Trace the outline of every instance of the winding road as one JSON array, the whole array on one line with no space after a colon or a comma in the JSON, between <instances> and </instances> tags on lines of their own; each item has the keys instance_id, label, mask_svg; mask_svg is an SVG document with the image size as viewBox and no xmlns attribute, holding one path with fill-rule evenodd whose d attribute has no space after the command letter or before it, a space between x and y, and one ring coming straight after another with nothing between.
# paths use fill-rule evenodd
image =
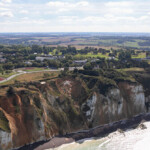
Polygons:
<instances>
[{"instance_id":1,"label":"winding road","mask_svg":"<svg viewBox=\"0 0 150 150\"><path fill-rule=\"evenodd\" d=\"M56 70L53 70L51 69L49 70L35 71L28 72L24 71L21 72L13 75L1 81L0 80L0 84L3 83L4 83L18 76L25 74L35 73L39 72L43 72L56 71L60 71L60 69Z\"/></svg>"},{"instance_id":2,"label":"winding road","mask_svg":"<svg viewBox=\"0 0 150 150\"><path fill-rule=\"evenodd\" d=\"M1 81L0 80L0 84L3 83L4 83L14 78L23 74L37 73L40 72L48 72L52 71L50 72L56 71L60 71L64 70L64 68L60 68L58 69L53 69L45 70L37 71L33 71L29 72L20 70L20 73L18 70L18 73L11 76ZM75 68L79 69L83 69L83 67L69 67L70 72L71 71L75 69Z\"/></svg>"}]
</instances>

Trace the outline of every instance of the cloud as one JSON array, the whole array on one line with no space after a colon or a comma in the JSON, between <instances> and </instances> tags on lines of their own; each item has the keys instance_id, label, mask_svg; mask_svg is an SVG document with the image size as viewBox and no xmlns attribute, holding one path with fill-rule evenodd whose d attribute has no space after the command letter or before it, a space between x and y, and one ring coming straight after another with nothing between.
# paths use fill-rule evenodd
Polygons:
<instances>
[{"instance_id":1,"label":"cloud","mask_svg":"<svg viewBox=\"0 0 150 150\"><path fill-rule=\"evenodd\" d=\"M0 17L5 17L3 18L8 17L9 17L9 18L14 16L11 10L10 3L13 1L11 0L1 0L0 3Z\"/></svg>"},{"instance_id":2,"label":"cloud","mask_svg":"<svg viewBox=\"0 0 150 150\"><path fill-rule=\"evenodd\" d=\"M147 15L143 16L142 16L137 19L140 20L141 20L141 21L150 19L150 16L145 16Z\"/></svg>"},{"instance_id":3,"label":"cloud","mask_svg":"<svg viewBox=\"0 0 150 150\"><path fill-rule=\"evenodd\" d=\"M51 14L56 15L62 14L64 15L70 12L70 13L74 13L76 12L78 13L85 12L85 8L86 9L90 10L88 9L89 5L89 2L87 1L71 2L67 1L64 2L62 1L53 1L49 2L46 4L47 8L44 13L46 15L53 15Z\"/></svg>"},{"instance_id":4,"label":"cloud","mask_svg":"<svg viewBox=\"0 0 150 150\"><path fill-rule=\"evenodd\" d=\"M54 2L48 2L47 5L51 7L55 7L65 9L67 8L70 9L78 7L85 7L89 5L89 2L85 1L83 1L75 3L71 2L67 2L55 1L56 2L52 1Z\"/></svg>"},{"instance_id":5,"label":"cloud","mask_svg":"<svg viewBox=\"0 0 150 150\"><path fill-rule=\"evenodd\" d=\"M89 4L90 3L86 1L82 1L77 3L76 2L76 6L88 6Z\"/></svg>"},{"instance_id":6,"label":"cloud","mask_svg":"<svg viewBox=\"0 0 150 150\"><path fill-rule=\"evenodd\" d=\"M24 20L29 20L29 18L27 17L24 17L20 19Z\"/></svg>"},{"instance_id":7,"label":"cloud","mask_svg":"<svg viewBox=\"0 0 150 150\"><path fill-rule=\"evenodd\" d=\"M0 17L13 17L14 16L12 12L11 11L7 11L5 12L0 12Z\"/></svg>"},{"instance_id":8,"label":"cloud","mask_svg":"<svg viewBox=\"0 0 150 150\"><path fill-rule=\"evenodd\" d=\"M2 3L11 3L13 1L11 0L1 0Z\"/></svg>"},{"instance_id":9,"label":"cloud","mask_svg":"<svg viewBox=\"0 0 150 150\"><path fill-rule=\"evenodd\" d=\"M27 10L21 10L20 13L23 14L28 14L30 12Z\"/></svg>"},{"instance_id":10,"label":"cloud","mask_svg":"<svg viewBox=\"0 0 150 150\"><path fill-rule=\"evenodd\" d=\"M1 2L0 1L0 6L4 6L5 5Z\"/></svg>"},{"instance_id":11,"label":"cloud","mask_svg":"<svg viewBox=\"0 0 150 150\"><path fill-rule=\"evenodd\" d=\"M134 12L134 10L129 8L121 8L117 7L119 8L115 7L117 8L109 8L108 11L110 13L119 15L122 14L130 14Z\"/></svg>"},{"instance_id":12,"label":"cloud","mask_svg":"<svg viewBox=\"0 0 150 150\"><path fill-rule=\"evenodd\" d=\"M140 0L137 1L133 0L132 1L126 0L119 1L117 0L76 0L78 1L72 0L44 0L45 4L42 0L37 0L37 4L34 0L21 1L17 0L0 0L0 16L1 18L0 27L2 31L5 27L5 31L10 30L16 30L28 31L28 29L32 31L73 31L98 31L96 32L105 31L139 31L146 31L150 31L148 27L150 23L150 13L149 8L150 4L150 0L143 2ZM10 19L2 19L5 17L13 17Z\"/></svg>"},{"instance_id":13,"label":"cloud","mask_svg":"<svg viewBox=\"0 0 150 150\"><path fill-rule=\"evenodd\" d=\"M130 14L134 12L133 5L135 4L132 2L127 1L123 1L121 2L109 2L105 3L106 8L107 12L118 15L123 14Z\"/></svg>"},{"instance_id":14,"label":"cloud","mask_svg":"<svg viewBox=\"0 0 150 150\"><path fill-rule=\"evenodd\" d=\"M63 2L58 1L54 2L48 2L47 4L48 6L57 7L62 7L66 5L67 4L68 6L68 3L67 2Z\"/></svg>"},{"instance_id":15,"label":"cloud","mask_svg":"<svg viewBox=\"0 0 150 150\"><path fill-rule=\"evenodd\" d=\"M62 24L68 24L68 25L70 24L74 25L72 24L77 24L80 20L81 19L77 16L61 16L60 15L59 20Z\"/></svg>"},{"instance_id":16,"label":"cloud","mask_svg":"<svg viewBox=\"0 0 150 150\"><path fill-rule=\"evenodd\" d=\"M0 6L5 7L3 6L8 6L12 1L13 0L0 0Z\"/></svg>"},{"instance_id":17,"label":"cloud","mask_svg":"<svg viewBox=\"0 0 150 150\"><path fill-rule=\"evenodd\" d=\"M127 1L123 1L121 2L107 2L105 5L109 7L127 7L132 5L133 3L134 2Z\"/></svg>"},{"instance_id":18,"label":"cloud","mask_svg":"<svg viewBox=\"0 0 150 150\"><path fill-rule=\"evenodd\" d=\"M11 9L3 7L2 7L1 6L0 11L7 11Z\"/></svg>"},{"instance_id":19,"label":"cloud","mask_svg":"<svg viewBox=\"0 0 150 150\"><path fill-rule=\"evenodd\" d=\"M107 14L103 16L88 16L84 17L72 16L61 16L59 17L59 21L61 24L70 25L88 25L86 26L93 25L102 25L109 26L113 24L113 25L117 25L121 26L124 25L129 25L134 26L132 25L137 25L145 23L150 23L150 16L141 16L137 17L129 16L117 16L109 14Z\"/></svg>"}]
</instances>

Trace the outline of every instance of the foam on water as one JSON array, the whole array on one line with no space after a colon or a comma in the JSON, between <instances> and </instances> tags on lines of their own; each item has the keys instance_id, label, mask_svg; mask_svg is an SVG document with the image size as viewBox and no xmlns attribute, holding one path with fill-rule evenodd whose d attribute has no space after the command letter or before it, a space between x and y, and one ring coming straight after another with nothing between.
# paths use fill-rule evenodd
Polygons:
<instances>
[{"instance_id":1,"label":"foam on water","mask_svg":"<svg viewBox=\"0 0 150 150\"><path fill-rule=\"evenodd\" d=\"M150 150L150 122L144 122L146 123L142 123L148 128L144 129L138 128L131 130L127 130L126 132L118 131L111 133L106 137L97 139L92 138L87 140L86 139L71 143L72 144L65 144L59 147L54 149L55 150ZM49 150L51 150L50 148Z\"/></svg>"}]
</instances>

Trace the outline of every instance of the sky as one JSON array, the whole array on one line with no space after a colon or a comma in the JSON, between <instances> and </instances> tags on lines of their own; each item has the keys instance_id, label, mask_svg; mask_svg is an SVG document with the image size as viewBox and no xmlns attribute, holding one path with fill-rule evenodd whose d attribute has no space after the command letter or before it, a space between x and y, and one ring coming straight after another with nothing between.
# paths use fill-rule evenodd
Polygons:
<instances>
[{"instance_id":1,"label":"sky","mask_svg":"<svg viewBox=\"0 0 150 150\"><path fill-rule=\"evenodd\" d=\"M0 32L150 32L150 0L0 0Z\"/></svg>"}]
</instances>

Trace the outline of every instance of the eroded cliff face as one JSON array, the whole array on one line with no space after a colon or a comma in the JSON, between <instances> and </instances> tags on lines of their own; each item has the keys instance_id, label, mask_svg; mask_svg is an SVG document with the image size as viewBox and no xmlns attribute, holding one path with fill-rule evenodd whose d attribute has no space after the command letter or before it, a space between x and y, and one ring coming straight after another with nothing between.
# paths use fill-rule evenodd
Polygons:
<instances>
[{"instance_id":1,"label":"eroded cliff face","mask_svg":"<svg viewBox=\"0 0 150 150\"><path fill-rule=\"evenodd\" d=\"M105 96L100 93L97 92L93 93L93 94L90 99L89 99L83 104L82 105L82 109L88 119L88 121L91 125L92 127L97 126L101 124L104 124L120 120L120 119L129 118L141 113L145 113L145 98L144 91L142 86L137 84L130 84L125 82L121 82L120 84L119 82L118 88L115 88L108 90L107 94Z\"/></svg>"},{"instance_id":2,"label":"eroded cliff face","mask_svg":"<svg viewBox=\"0 0 150 150\"><path fill-rule=\"evenodd\" d=\"M111 88L104 94L99 90L98 86L94 87L93 89L89 89L84 81L79 78L66 77L62 78L49 81L43 84L37 83L31 83L22 88L18 88L16 93L10 96L0 96L0 110L3 114L4 122L0 122L0 149L5 150L14 148L38 141L48 139L52 137L60 134L64 134L80 130L89 128L119 120L132 117L141 113L145 113L145 96L144 91L142 85L137 83L123 82L119 82L116 87Z\"/></svg>"},{"instance_id":3,"label":"eroded cliff face","mask_svg":"<svg viewBox=\"0 0 150 150\"><path fill-rule=\"evenodd\" d=\"M1 149L5 149L13 147L18 147L25 144L26 143L34 142L36 141L45 139L45 135L44 126L42 120L41 121L33 105L32 104L32 100L31 102L29 98L28 100L30 101L26 101L27 97L26 96L24 100L19 94L17 96L17 94L11 97L5 97L1 98L0 103L0 108L6 117L8 121L8 123L10 130L10 134L9 131L5 132L5 134L2 130L0 133L1 143ZM4 127L7 124L3 124Z\"/></svg>"}]
</instances>

